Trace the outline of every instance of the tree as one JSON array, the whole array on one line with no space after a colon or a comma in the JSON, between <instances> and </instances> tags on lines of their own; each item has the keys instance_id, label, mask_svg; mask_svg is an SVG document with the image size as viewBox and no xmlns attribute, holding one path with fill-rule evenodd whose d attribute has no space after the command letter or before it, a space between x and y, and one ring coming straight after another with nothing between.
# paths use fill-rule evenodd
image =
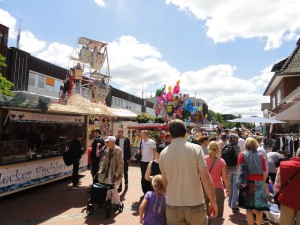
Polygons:
<instances>
[{"instance_id":1,"label":"tree","mask_svg":"<svg viewBox=\"0 0 300 225\"><path fill-rule=\"evenodd\" d=\"M12 96L14 95L12 91L11 92L11 88L15 85L13 83L9 81L4 77L3 78L2 73L0 73L0 94L2 94ZM0 54L0 65L1 69L5 68L7 66L5 62L6 58L7 57L5 57Z\"/></svg>"},{"instance_id":2,"label":"tree","mask_svg":"<svg viewBox=\"0 0 300 225\"><path fill-rule=\"evenodd\" d=\"M209 121L213 119L215 115L215 112L209 109L208 112L208 118L207 118ZM205 115L204 114L204 116L205 116Z\"/></svg>"},{"instance_id":3,"label":"tree","mask_svg":"<svg viewBox=\"0 0 300 225\"><path fill-rule=\"evenodd\" d=\"M219 113L215 113L214 117L213 118L214 120L220 122L220 123L224 124L224 120L221 114Z\"/></svg>"}]
</instances>

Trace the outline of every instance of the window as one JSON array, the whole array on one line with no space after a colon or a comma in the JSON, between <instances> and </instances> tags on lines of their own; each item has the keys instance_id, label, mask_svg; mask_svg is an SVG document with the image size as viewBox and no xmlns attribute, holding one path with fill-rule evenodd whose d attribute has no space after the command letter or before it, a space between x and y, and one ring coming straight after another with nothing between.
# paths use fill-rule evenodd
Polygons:
<instances>
[{"instance_id":1,"label":"window","mask_svg":"<svg viewBox=\"0 0 300 225\"><path fill-rule=\"evenodd\" d=\"M274 95L272 98L272 109L275 109L276 106L275 97Z\"/></svg>"},{"instance_id":2,"label":"window","mask_svg":"<svg viewBox=\"0 0 300 225\"><path fill-rule=\"evenodd\" d=\"M28 86L32 86L35 87L35 83L36 75L32 73L29 73L28 84Z\"/></svg>"},{"instance_id":3,"label":"window","mask_svg":"<svg viewBox=\"0 0 300 225\"><path fill-rule=\"evenodd\" d=\"M43 76L38 75L38 87L44 89L45 87L45 77Z\"/></svg>"},{"instance_id":4,"label":"window","mask_svg":"<svg viewBox=\"0 0 300 225\"><path fill-rule=\"evenodd\" d=\"M46 90L49 91L53 92L54 90L54 86L48 85L46 85Z\"/></svg>"},{"instance_id":5,"label":"window","mask_svg":"<svg viewBox=\"0 0 300 225\"><path fill-rule=\"evenodd\" d=\"M56 80L55 79L54 88L54 92L55 92L59 93L60 87L61 86L63 86L63 82Z\"/></svg>"},{"instance_id":6,"label":"window","mask_svg":"<svg viewBox=\"0 0 300 225\"><path fill-rule=\"evenodd\" d=\"M279 105L281 101L281 90L278 90L277 95L277 105Z\"/></svg>"}]
</instances>

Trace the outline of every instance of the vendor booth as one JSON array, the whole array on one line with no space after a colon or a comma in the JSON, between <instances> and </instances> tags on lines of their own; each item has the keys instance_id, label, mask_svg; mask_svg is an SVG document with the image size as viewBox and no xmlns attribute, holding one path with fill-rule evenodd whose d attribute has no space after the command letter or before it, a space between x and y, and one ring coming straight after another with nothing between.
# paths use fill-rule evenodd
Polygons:
<instances>
[{"instance_id":1,"label":"vendor booth","mask_svg":"<svg viewBox=\"0 0 300 225\"><path fill-rule=\"evenodd\" d=\"M153 139L156 143L162 142L161 141L161 139L164 139L164 136L167 130L168 130L168 126L167 124L159 123L140 123L138 124L133 124L125 125L124 127L127 131L128 129L128 137L133 145L132 152L132 156L134 156L136 152L139 147L140 136L140 132L143 130L148 130L149 134L149 138Z\"/></svg>"},{"instance_id":2,"label":"vendor booth","mask_svg":"<svg viewBox=\"0 0 300 225\"><path fill-rule=\"evenodd\" d=\"M0 197L5 195L64 178L72 174L72 166L65 166L62 155L73 138L74 132L83 132L84 138L81 145L86 149L86 116L75 114L56 112L53 111L44 113L40 111L18 108L1 107L0 110L1 130L0 151ZM85 152L80 161L80 171L87 170L87 159Z\"/></svg>"},{"instance_id":3,"label":"vendor booth","mask_svg":"<svg viewBox=\"0 0 300 225\"><path fill-rule=\"evenodd\" d=\"M101 129L103 137L105 137L113 134L113 123L116 118L129 117L137 116L130 111L119 109L114 109L101 104L93 103L79 95L75 94L69 97L66 105L58 104L55 100L29 93L24 92L20 92L13 98L5 99L0 101L0 197L16 192L64 178L72 175L72 166L66 166L63 160L62 154L66 151L76 132L82 132L84 136L82 143L84 153L81 158L80 163L80 171L82 172L88 168L88 158L89 136L92 130L97 127Z\"/></svg>"}]
</instances>

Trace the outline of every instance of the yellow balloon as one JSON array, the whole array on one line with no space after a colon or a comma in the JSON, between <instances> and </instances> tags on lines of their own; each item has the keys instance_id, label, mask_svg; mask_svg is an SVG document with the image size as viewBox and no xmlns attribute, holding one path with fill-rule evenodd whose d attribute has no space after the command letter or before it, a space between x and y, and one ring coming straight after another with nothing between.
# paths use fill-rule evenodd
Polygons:
<instances>
[{"instance_id":1,"label":"yellow balloon","mask_svg":"<svg viewBox=\"0 0 300 225\"><path fill-rule=\"evenodd\" d=\"M199 111L203 111L201 110L203 109L201 105L198 109Z\"/></svg>"}]
</instances>

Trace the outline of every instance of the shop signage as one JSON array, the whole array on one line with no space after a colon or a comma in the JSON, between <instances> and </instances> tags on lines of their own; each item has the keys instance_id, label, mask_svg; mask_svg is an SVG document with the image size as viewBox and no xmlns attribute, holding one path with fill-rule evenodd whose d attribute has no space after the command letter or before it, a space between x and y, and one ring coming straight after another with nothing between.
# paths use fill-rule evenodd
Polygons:
<instances>
[{"instance_id":1,"label":"shop signage","mask_svg":"<svg viewBox=\"0 0 300 225\"><path fill-rule=\"evenodd\" d=\"M68 176L72 174L72 166L66 166L62 158L63 157L52 160L50 159L47 161L40 161L30 162L18 165L19 164L15 164L15 166L9 165L6 169L5 166L1 166L0 175L0 196L5 195L5 192L10 192L15 190L15 189L27 187L27 188L34 185L44 183L50 180L53 180L58 178L62 178ZM83 158L80 161L80 168L85 170L87 163L87 156L83 154Z\"/></svg>"},{"instance_id":2,"label":"shop signage","mask_svg":"<svg viewBox=\"0 0 300 225\"><path fill-rule=\"evenodd\" d=\"M61 115L47 114L39 113L27 112L21 111L9 110L9 117L11 121L21 122L24 121L24 122L29 121L34 121L44 123L42 122L63 123L80 123L80 124L84 123L84 116L73 116Z\"/></svg>"}]
</instances>

